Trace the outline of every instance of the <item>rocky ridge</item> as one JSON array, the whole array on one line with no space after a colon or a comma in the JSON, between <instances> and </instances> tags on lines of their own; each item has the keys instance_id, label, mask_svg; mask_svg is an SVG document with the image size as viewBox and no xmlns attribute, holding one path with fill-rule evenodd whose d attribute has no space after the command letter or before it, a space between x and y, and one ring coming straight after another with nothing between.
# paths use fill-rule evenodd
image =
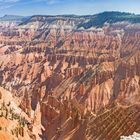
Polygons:
<instances>
[{"instance_id":1,"label":"rocky ridge","mask_svg":"<svg viewBox=\"0 0 140 140\"><path fill-rule=\"evenodd\" d=\"M76 17L66 17L34 16L30 19L9 31L8 29L2 29L0 37L0 85L11 92L14 99L19 101L18 106L27 114L30 119L34 120L33 126L37 123L39 126L42 133L40 139L56 140L69 139L77 140L77 138L93 140L107 140L118 140L123 135L129 135L135 132L139 133L139 104L140 100L139 96L140 90L140 65L139 30L135 31L134 26L126 30L125 26L111 25L108 27L104 26L102 29L78 30L77 31L76 26L85 19L82 16L80 19ZM134 125L129 130L129 123ZM43 125L44 130L41 130L41 125Z\"/></svg>"}]
</instances>

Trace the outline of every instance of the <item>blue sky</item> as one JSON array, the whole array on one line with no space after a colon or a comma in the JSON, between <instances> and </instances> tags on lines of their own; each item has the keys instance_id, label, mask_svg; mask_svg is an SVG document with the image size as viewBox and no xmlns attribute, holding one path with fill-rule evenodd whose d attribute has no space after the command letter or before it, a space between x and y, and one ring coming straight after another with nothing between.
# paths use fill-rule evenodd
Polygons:
<instances>
[{"instance_id":1,"label":"blue sky","mask_svg":"<svg viewBox=\"0 0 140 140\"><path fill-rule=\"evenodd\" d=\"M23 15L27 16L41 14L47 15L66 14L73 14L82 15L93 14L105 11L122 11L140 14L140 0L0 0L0 16L2 16L6 14L15 15Z\"/></svg>"}]
</instances>

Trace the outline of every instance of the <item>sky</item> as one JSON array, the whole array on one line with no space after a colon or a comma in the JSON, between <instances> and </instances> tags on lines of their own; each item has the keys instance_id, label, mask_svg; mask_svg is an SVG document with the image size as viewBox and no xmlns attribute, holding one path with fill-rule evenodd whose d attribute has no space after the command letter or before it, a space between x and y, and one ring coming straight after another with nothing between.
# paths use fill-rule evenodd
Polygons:
<instances>
[{"instance_id":1,"label":"sky","mask_svg":"<svg viewBox=\"0 0 140 140\"><path fill-rule=\"evenodd\" d=\"M59 15L66 14L85 15L91 15L105 11L116 11L129 12L133 13L140 14L140 0L0 0L0 16L6 15L20 15L24 16L39 15Z\"/></svg>"}]
</instances>

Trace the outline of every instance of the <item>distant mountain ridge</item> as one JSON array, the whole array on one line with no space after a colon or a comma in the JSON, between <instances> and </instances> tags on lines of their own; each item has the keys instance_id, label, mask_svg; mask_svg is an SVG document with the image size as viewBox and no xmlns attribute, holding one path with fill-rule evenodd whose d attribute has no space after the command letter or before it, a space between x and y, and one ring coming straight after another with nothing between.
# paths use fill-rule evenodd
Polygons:
<instances>
[{"instance_id":1,"label":"distant mountain ridge","mask_svg":"<svg viewBox=\"0 0 140 140\"><path fill-rule=\"evenodd\" d=\"M16 26L23 22L27 20L29 17L20 16L16 15L5 15L2 17L0 17L0 27L7 28L9 28L18 27Z\"/></svg>"},{"instance_id":2,"label":"distant mountain ridge","mask_svg":"<svg viewBox=\"0 0 140 140\"><path fill-rule=\"evenodd\" d=\"M97 14L87 22L82 23L78 25L78 28L82 27L86 29L91 27L93 26L97 27L101 27L106 23L113 24L111 23L121 22L125 21L124 22L136 23L140 23L140 15L131 14L131 13L120 12L116 12L112 11L113 12L105 12Z\"/></svg>"},{"instance_id":3,"label":"distant mountain ridge","mask_svg":"<svg viewBox=\"0 0 140 140\"><path fill-rule=\"evenodd\" d=\"M26 20L27 20L28 17L16 15L5 15L2 17L0 17L0 21L18 21L22 22Z\"/></svg>"},{"instance_id":4,"label":"distant mountain ridge","mask_svg":"<svg viewBox=\"0 0 140 140\"><path fill-rule=\"evenodd\" d=\"M55 16L35 15L31 17L27 20L26 21L21 23L21 25L27 24L33 22L40 21L38 22L44 23L48 22L50 24L54 23L57 20L61 20L66 21L64 20L70 21L74 21L75 23L74 25L76 29L82 29L80 28L87 29L88 29L92 27L96 27L98 28L102 27L107 23L111 25L112 24L120 22L127 22L131 24L140 23L140 15L132 14L133 13L117 12L114 11L110 12L105 12L93 15L85 15L81 16L75 15L57 15Z\"/></svg>"},{"instance_id":5,"label":"distant mountain ridge","mask_svg":"<svg viewBox=\"0 0 140 140\"><path fill-rule=\"evenodd\" d=\"M15 21L19 23L19 25L27 25L28 23L32 24L34 22L38 22L41 24L39 25L48 24L46 25L54 24L54 22L56 22L60 20L65 22L66 21L72 23L73 28L79 29L83 28L84 29L88 29L92 27L96 27L98 28L103 27L106 23L111 24L113 24L119 22L127 22L131 24L140 23L140 15L135 15L137 14L123 12L111 11L110 12L106 11L108 12L103 12L98 14L90 15L54 15L34 15L30 17L14 15L6 15L0 18L0 21Z\"/></svg>"}]
</instances>

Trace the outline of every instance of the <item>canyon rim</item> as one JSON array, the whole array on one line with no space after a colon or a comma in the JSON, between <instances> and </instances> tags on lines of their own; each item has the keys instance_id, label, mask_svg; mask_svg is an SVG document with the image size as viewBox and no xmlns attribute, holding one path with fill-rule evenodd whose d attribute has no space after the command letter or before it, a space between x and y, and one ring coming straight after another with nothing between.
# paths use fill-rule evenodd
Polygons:
<instances>
[{"instance_id":1,"label":"canyon rim","mask_svg":"<svg viewBox=\"0 0 140 140\"><path fill-rule=\"evenodd\" d=\"M84 14L80 15L68 14L43 14L37 13L31 16L20 16L6 14L6 9L1 9L5 11L5 15L0 18L0 140L89 140L119 140L124 139L135 140L140 140L140 49L140 15L128 12L111 11L101 12L93 14ZM0 6L9 5L9 10L15 9L16 5L25 4L25 12L29 3L23 3L23 0L15 1L0 1ZM46 3L45 1L36 1L37 5L42 2L49 6L61 5L65 4L58 1L49 1ZM31 1L33 5L32 9L37 6ZM80 0L82 6L82 0Z\"/></svg>"}]
</instances>

